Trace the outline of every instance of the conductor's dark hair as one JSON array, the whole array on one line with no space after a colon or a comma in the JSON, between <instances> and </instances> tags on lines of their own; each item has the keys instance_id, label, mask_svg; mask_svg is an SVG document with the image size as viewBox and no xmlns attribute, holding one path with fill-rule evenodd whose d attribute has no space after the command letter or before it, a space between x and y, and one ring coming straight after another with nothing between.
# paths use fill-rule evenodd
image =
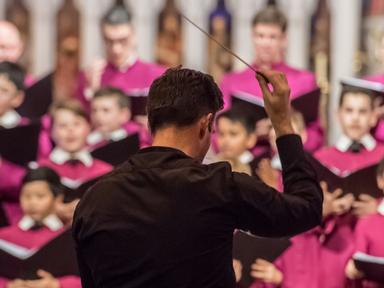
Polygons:
<instances>
[{"instance_id":1,"label":"conductor's dark hair","mask_svg":"<svg viewBox=\"0 0 384 288\"><path fill-rule=\"evenodd\" d=\"M131 102L129 97L120 89L114 87L108 86L100 89L96 91L92 99L92 101L94 101L101 98L105 98L116 99L118 105L121 109L128 108L128 110L131 106Z\"/></svg>"},{"instance_id":2,"label":"conductor's dark hair","mask_svg":"<svg viewBox=\"0 0 384 288\"><path fill-rule=\"evenodd\" d=\"M224 112L219 114L216 119L216 124L218 125L220 119L227 119L231 121L232 122L237 122L241 124L246 130L248 134L254 133L255 131L256 121L251 112L246 109L241 109L241 107L236 107L236 106Z\"/></svg>"},{"instance_id":3,"label":"conductor's dark hair","mask_svg":"<svg viewBox=\"0 0 384 288\"><path fill-rule=\"evenodd\" d=\"M252 27L254 27L258 24L264 24L275 25L279 26L284 33L287 31L288 23L287 19L283 12L280 9L273 5L268 5L268 6L259 11L254 17L252 21Z\"/></svg>"},{"instance_id":4,"label":"conductor's dark hair","mask_svg":"<svg viewBox=\"0 0 384 288\"><path fill-rule=\"evenodd\" d=\"M179 68L171 68L153 82L150 88L147 105L148 118L148 122L151 133L154 134L158 129L171 125L175 125L178 127L183 127L191 125L196 122L199 118L210 113L214 115L223 108L223 97L219 88L210 75L190 69Z\"/></svg>"},{"instance_id":5,"label":"conductor's dark hair","mask_svg":"<svg viewBox=\"0 0 384 288\"><path fill-rule=\"evenodd\" d=\"M342 88L339 100L339 107L341 107L343 105L345 97L347 94L351 95L365 95L370 101L371 107L373 110L374 106L374 100L378 95L373 91L372 90L359 87L357 87L346 85L342 85Z\"/></svg>"},{"instance_id":6,"label":"conductor's dark hair","mask_svg":"<svg viewBox=\"0 0 384 288\"><path fill-rule=\"evenodd\" d=\"M12 62L6 61L2 61L4 62L0 62L0 75L6 76L9 80L10 81L16 86L17 90L24 90L24 86L25 72L23 68L18 64Z\"/></svg>"},{"instance_id":7,"label":"conductor's dark hair","mask_svg":"<svg viewBox=\"0 0 384 288\"><path fill-rule=\"evenodd\" d=\"M130 12L125 4L123 0L120 0L115 3L107 12L102 19L101 24L104 25L114 25L127 24L131 24L132 20L132 16Z\"/></svg>"},{"instance_id":8,"label":"conductor's dark hair","mask_svg":"<svg viewBox=\"0 0 384 288\"><path fill-rule=\"evenodd\" d=\"M60 177L53 169L46 167L42 166L35 169L32 169L28 171L25 175L22 180L22 184L24 185L31 182L38 181L43 181L47 182L52 193L55 197L64 192L64 187L61 183Z\"/></svg>"}]
</instances>

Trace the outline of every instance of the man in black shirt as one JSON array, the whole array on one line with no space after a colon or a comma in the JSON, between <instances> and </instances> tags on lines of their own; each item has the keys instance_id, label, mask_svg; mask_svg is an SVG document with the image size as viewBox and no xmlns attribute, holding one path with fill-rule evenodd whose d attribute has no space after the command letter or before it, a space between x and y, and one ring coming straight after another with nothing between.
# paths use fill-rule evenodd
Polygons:
<instances>
[{"instance_id":1,"label":"man in black shirt","mask_svg":"<svg viewBox=\"0 0 384 288\"><path fill-rule=\"evenodd\" d=\"M105 177L86 193L76 209L73 226L83 287L144 288L158 287L169 288L235 287L235 279L232 264L232 238L235 229L247 230L257 235L271 237L290 236L307 230L321 223L322 213L322 192L316 180L315 172L305 158L300 137L294 134L290 119L289 89L285 75L274 71L264 71L256 76L264 94L265 107L277 134L277 143L283 168L284 193L279 193L256 178L240 173L232 173L230 165L224 162L207 165L200 164L210 145L211 133L215 115L223 106L222 94L210 76L193 70L177 68L169 70L152 84L147 104L149 125L153 138L153 146L142 150L113 172ZM271 83L273 91L269 90L267 81Z\"/></svg>"}]
</instances>

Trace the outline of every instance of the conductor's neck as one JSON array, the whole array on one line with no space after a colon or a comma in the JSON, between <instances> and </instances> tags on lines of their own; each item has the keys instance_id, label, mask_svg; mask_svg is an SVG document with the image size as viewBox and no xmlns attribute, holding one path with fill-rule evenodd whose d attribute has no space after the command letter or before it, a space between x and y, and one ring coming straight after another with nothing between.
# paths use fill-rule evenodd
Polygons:
<instances>
[{"instance_id":1,"label":"conductor's neck","mask_svg":"<svg viewBox=\"0 0 384 288\"><path fill-rule=\"evenodd\" d=\"M201 145L199 140L198 133L194 127L179 128L175 127L167 127L159 130L153 135L153 141L152 146L170 147L179 150L183 152L187 155L197 160L202 161L201 150Z\"/></svg>"}]
</instances>

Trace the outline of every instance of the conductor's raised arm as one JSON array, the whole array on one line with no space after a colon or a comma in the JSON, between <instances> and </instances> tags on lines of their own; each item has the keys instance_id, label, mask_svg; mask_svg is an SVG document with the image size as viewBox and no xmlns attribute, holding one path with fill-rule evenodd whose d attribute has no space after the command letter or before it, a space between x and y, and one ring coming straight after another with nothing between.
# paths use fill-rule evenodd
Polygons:
<instances>
[{"instance_id":1,"label":"conductor's raised arm","mask_svg":"<svg viewBox=\"0 0 384 288\"><path fill-rule=\"evenodd\" d=\"M257 235L274 237L289 236L302 232L320 224L322 219L322 204L323 196L314 170L306 159L300 137L295 135L291 124L289 96L290 90L285 75L279 72L269 70L259 72L256 77L263 92L265 108L276 132L278 152L282 163L282 169L284 189L284 193L280 193L256 179L240 173L233 173L233 182L236 214L238 218L237 222L240 229L249 230Z\"/></svg>"}]
</instances>

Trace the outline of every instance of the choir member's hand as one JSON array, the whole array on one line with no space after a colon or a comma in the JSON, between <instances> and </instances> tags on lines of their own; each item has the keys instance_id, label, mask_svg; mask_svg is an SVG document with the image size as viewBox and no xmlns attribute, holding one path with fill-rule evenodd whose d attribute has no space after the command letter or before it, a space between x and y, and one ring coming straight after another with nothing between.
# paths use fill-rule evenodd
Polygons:
<instances>
[{"instance_id":1,"label":"choir member's hand","mask_svg":"<svg viewBox=\"0 0 384 288\"><path fill-rule=\"evenodd\" d=\"M345 274L348 279L355 280L360 279L364 277L363 273L357 269L355 265L353 260L351 259L350 259L347 264L345 268Z\"/></svg>"},{"instance_id":2,"label":"choir member's hand","mask_svg":"<svg viewBox=\"0 0 384 288\"><path fill-rule=\"evenodd\" d=\"M68 203L64 203L64 199L62 195L61 195L59 196L58 196L56 201L55 204L55 212L58 217L66 224L71 224L73 219L74 212L76 207L79 202L79 199L73 200L74 201Z\"/></svg>"},{"instance_id":3,"label":"choir member's hand","mask_svg":"<svg viewBox=\"0 0 384 288\"><path fill-rule=\"evenodd\" d=\"M265 158L266 159L262 159L258 165L258 168L256 169L256 173L263 182L272 187L276 189L278 189L278 184L279 176L278 172L274 169L272 167L271 162L269 159Z\"/></svg>"},{"instance_id":4,"label":"choir member's hand","mask_svg":"<svg viewBox=\"0 0 384 288\"><path fill-rule=\"evenodd\" d=\"M94 62L87 70L86 68L85 74L87 87L85 88L90 89L93 93L101 87L101 77L105 67L107 63L104 59L100 59L95 61Z\"/></svg>"},{"instance_id":5,"label":"choir member's hand","mask_svg":"<svg viewBox=\"0 0 384 288\"><path fill-rule=\"evenodd\" d=\"M242 267L243 269L241 262L239 260L235 259L233 259L233 268L235 273L236 283L237 283L241 280L242 276Z\"/></svg>"},{"instance_id":6,"label":"choir member's hand","mask_svg":"<svg viewBox=\"0 0 384 288\"><path fill-rule=\"evenodd\" d=\"M354 200L354 196L351 194L345 194L347 195L338 198L334 200L333 205L333 213L336 215L341 215L346 213L351 210Z\"/></svg>"},{"instance_id":7,"label":"choir member's hand","mask_svg":"<svg viewBox=\"0 0 384 288\"><path fill-rule=\"evenodd\" d=\"M264 103L264 107L271 121L276 133L277 138L283 135L290 134L294 134L294 130L291 123L290 112L290 100L289 102L290 90L286 77L283 73L271 70L262 70L255 75L259 83L261 89L263 93ZM267 80L272 86L272 91L268 86Z\"/></svg>"},{"instance_id":8,"label":"choir member's hand","mask_svg":"<svg viewBox=\"0 0 384 288\"><path fill-rule=\"evenodd\" d=\"M353 213L354 214L359 217L362 217L368 215L373 214L377 212L378 206L379 204L377 199L369 195L365 194L361 194L358 200L354 201L353 206L352 204L353 210L352 209Z\"/></svg>"},{"instance_id":9,"label":"choir member's hand","mask_svg":"<svg viewBox=\"0 0 384 288\"><path fill-rule=\"evenodd\" d=\"M267 119L262 119L256 122L256 134L259 140L260 139L267 139L269 135L271 128L272 130L272 125L270 119L266 118Z\"/></svg>"},{"instance_id":10,"label":"choir member's hand","mask_svg":"<svg viewBox=\"0 0 384 288\"><path fill-rule=\"evenodd\" d=\"M58 280L51 274L50 273L43 270L38 270L37 273L37 275L41 278L37 280L33 280L25 281L27 285L28 288L60 288L60 284Z\"/></svg>"},{"instance_id":11,"label":"choir member's hand","mask_svg":"<svg viewBox=\"0 0 384 288\"><path fill-rule=\"evenodd\" d=\"M250 273L253 278L260 280L266 283L277 285L281 284L283 279L283 275L280 270L278 270L274 264L262 259L258 259L252 264L251 269L251 273Z\"/></svg>"},{"instance_id":12,"label":"choir member's hand","mask_svg":"<svg viewBox=\"0 0 384 288\"><path fill-rule=\"evenodd\" d=\"M343 192L341 189L337 189L332 192L329 191L327 183L321 180L320 185L322 189L324 201L323 202L323 219L330 215L342 215L350 210L354 201L354 198L352 194L347 194L344 196L340 197Z\"/></svg>"},{"instance_id":13,"label":"choir member's hand","mask_svg":"<svg viewBox=\"0 0 384 288\"><path fill-rule=\"evenodd\" d=\"M27 283L26 285L26 281L20 279L16 279L12 281L11 281L6 284L6 288L28 288Z\"/></svg>"}]
</instances>

